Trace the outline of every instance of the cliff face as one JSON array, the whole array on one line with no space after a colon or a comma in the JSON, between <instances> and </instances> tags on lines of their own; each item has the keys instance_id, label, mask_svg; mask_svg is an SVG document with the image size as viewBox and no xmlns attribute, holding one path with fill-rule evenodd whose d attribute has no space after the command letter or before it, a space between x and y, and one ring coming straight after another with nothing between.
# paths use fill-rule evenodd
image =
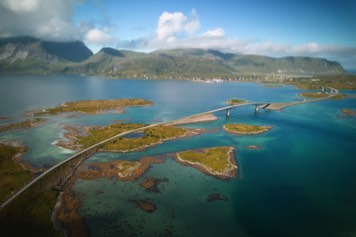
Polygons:
<instances>
[{"instance_id":1,"label":"cliff face","mask_svg":"<svg viewBox=\"0 0 356 237\"><path fill-rule=\"evenodd\" d=\"M111 48L104 48L94 55L81 41L61 42L45 41L31 37L24 37L0 38L0 72L61 73L72 73L111 76L117 77L160 78L184 78L203 77L207 78L220 77L229 77L244 74L263 73L269 73L293 75L334 75L347 73L339 63L320 58L302 57L291 57L275 58L257 55L245 55L226 53L210 49L185 49L159 50L149 53L141 53L132 51L118 50Z\"/></svg>"}]
</instances>

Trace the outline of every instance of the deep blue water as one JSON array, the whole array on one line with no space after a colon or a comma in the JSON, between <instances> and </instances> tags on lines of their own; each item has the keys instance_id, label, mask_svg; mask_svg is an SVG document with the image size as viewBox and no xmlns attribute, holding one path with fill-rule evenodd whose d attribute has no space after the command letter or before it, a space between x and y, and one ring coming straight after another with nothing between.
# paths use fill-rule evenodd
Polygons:
<instances>
[{"instance_id":1,"label":"deep blue water","mask_svg":"<svg viewBox=\"0 0 356 237\"><path fill-rule=\"evenodd\" d=\"M212 131L199 136L167 142L142 152L123 154L99 153L91 157L89 161L103 161L119 159L136 160L144 156L170 153L183 150L224 145L234 146L236 150L235 158L239 166L239 176L229 181L222 181L206 175L191 167L183 166L168 158L164 163L155 165L136 182L125 182L103 179L88 181L78 180L73 190L84 197L80 212L84 216L90 236L142 236L343 236L356 236L356 146L356 117L342 115L340 110L344 108L356 108L355 98L341 100L326 100L287 108L281 111L260 111L256 114L253 107L242 107L232 111L231 117L227 119L223 112L215 114L220 118L214 122L189 126L207 128ZM300 91L288 86L277 88L267 88L260 84L248 83L232 83L206 84L183 81L107 80L96 77L0 75L0 116L13 116L10 120L0 122L4 123L25 118L22 113L29 110L54 106L65 101L138 97L152 100L155 106L129 109L123 114L87 115L76 117L50 117L48 122L42 127L0 134L0 140L15 139L21 141L31 149L23 159L37 166L50 166L68 157L73 152L52 145L53 141L62 138L65 124L88 125L110 124L114 121L149 123L170 120L224 106L225 99L240 98L252 101L276 101L280 102L300 100L297 95ZM222 130L223 124L236 122L274 126L270 132L254 136L232 136ZM148 193L138 184L147 177L168 178L168 182L160 184L161 193ZM156 204L157 210L150 214L136 208L130 199L147 199ZM227 197L227 201L207 202L206 198L213 193L219 193ZM262 145L262 150L247 150L248 145ZM354 91L345 92L355 95Z\"/></svg>"}]
</instances>

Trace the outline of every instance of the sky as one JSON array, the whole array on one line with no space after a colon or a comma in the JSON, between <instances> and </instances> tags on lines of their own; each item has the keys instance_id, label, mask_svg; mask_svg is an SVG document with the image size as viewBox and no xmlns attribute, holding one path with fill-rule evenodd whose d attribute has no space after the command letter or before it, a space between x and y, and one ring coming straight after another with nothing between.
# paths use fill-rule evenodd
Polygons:
<instances>
[{"instance_id":1,"label":"sky","mask_svg":"<svg viewBox=\"0 0 356 237\"><path fill-rule=\"evenodd\" d=\"M356 69L356 0L350 0L249 0L99 0L0 0L0 37L26 35L34 36L42 39L62 41L75 40L81 40L95 53L103 47L109 47L148 52L158 49L183 48L211 48L233 53L266 55L274 57L295 56L302 56L321 57L340 62L346 69Z\"/></svg>"}]
</instances>

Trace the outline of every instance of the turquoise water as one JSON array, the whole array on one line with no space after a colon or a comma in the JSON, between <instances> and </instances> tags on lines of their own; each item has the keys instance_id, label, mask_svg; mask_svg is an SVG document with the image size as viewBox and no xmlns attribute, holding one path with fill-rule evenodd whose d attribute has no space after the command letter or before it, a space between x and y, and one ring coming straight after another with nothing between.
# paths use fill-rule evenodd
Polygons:
<instances>
[{"instance_id":1,"label":"turquoise water","mask_svg":"<svg viewBox=\"0 0 356 237\"><path fill-rule=\"evenodd\" d=\"M136 182L101 179L90 181L77 180L74 191L84 197L80 212L84 217L90 236L319 236L356 236L356 155L356 118L340 114L342 108L356 108L355 99L321 101L287 108L282 111L264 111L254 112L254 107L242 107L231 111L231 117L226 119L224 112L216 113L218 120L210 123L188 126L210 129L206 134L168 142L145 151L126 154L98 153L88 161L103 161L119 159L136 160L143 156L173 153L182 150L224 145L236 147L235 158L239 166L238 177L229 181L222 181L204 174L194 168L181 165L168 157L164 163L155 165ZM205 84L182 81L108 80L95 77L0 75L0 116L12 116L11 121L25 118L22 113L29 110L53 106L68 100L126 98L138 97L151 100L155 103L153 107L127 109L125 114L87 115L76 117L51 117L42 127L0 134L0 140L17 139L31 148L23 159L38 167L47 167L59 162L73 153L51 144L62 137L64 125L96 125L109 124L114 121L151 123L170 120L224 106L224 101L230 98L240 98L252 101L286 101L299 100L296 94L300 92L292 87L268 88L252 83L233 83ZM274 126L270 132L255 136L232 136L222 130L223 124L237 122ZM160 193L148 193L138 184L148 177L169 179L159 185ZM149 200L157 206L157 210L149 214L135 207L131 199ZM215 192L224 195L228 201L207 202L207 197ZM262 145L262 150L247 150L248 145ZM355 95L352 91L344 92Z\"/></svg>"}]
</instances>

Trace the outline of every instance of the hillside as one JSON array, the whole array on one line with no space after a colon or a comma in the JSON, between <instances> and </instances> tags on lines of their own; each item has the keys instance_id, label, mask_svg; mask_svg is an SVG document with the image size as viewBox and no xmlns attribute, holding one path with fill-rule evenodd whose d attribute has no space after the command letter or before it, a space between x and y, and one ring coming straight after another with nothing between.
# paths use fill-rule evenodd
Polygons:
<instances>
[{"instance_id":1,"label":"hillside","mask_svg":"<svg viewBox=\"0 0 356 237\"><path fill-rule=\"evenodd\" d=\"M302 57L289 57L277 58L255 55L246 55L226 53L210 49L184 49L158 50L150 53L146 53L123 50L118 50L111 48L103 48L94 55L82 42L55 42L45 41L30 37L0 38L0 71L5 72L58 73L72 73L77 74L100 75L117 78L145 78L154 79L158 78L167 79L179 79L235 77L240 75L255 74L308 75L337 75L346 73L339 63L320 58Z\"/></svg>"},{"instance_id":2,"label":"hillside","mask_svg":"<svg viewBox=\"0 0 356 237\"><path fill-rule=\"evenodd\" d=\"M45 41L28 36L19 37L0 38L0 70L2 71L27 72L36 73L57 71L61 71L63 66L68 63L79 62L87 59L94 54L86 47L83 42L78 41L66 42Z\"/></svg>"}]
</instances>

